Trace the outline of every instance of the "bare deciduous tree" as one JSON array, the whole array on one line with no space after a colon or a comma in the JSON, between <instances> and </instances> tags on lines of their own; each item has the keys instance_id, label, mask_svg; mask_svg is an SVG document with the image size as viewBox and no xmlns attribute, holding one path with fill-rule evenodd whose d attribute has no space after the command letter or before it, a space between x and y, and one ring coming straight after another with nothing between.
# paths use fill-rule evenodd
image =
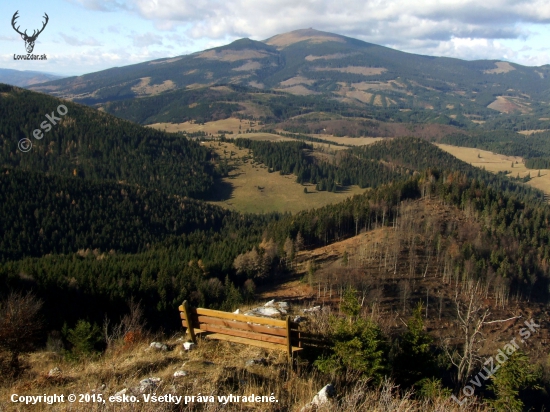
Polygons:
<instances>
[{"instance_id":1,"label":"bare deciduous tree","mask_svg":"<svg viewBox=\"0 0 550 412\"><path fill-rule=\"evenodd\" d=\"M480 348L480 344L483 340L482 327L490 313L483 303L483 296L480 284L476 283L468 288L464 288L456 291L454 299L456 310L456 322L461 334L459 348L450 353L448 341L444 343L444 349L451 362L457 369L457 385L463 384L480 362L480 357L478 353Z\"/></svg>"},{"instance_id":2,"label":"bare deciduous tree","mask_svg":"<svg viewBox=\"0 0 550 412\"><path fill-rule=\"evenodd\" d=\"M43 302L30 292L26 294L12 292L7 298L0 302L0 350L7 351L10 355L10 369L17 374L20 370L19 354L32 351L38 342L43 325L41 319L40 312Z\"/></svg>"}]
</instances>

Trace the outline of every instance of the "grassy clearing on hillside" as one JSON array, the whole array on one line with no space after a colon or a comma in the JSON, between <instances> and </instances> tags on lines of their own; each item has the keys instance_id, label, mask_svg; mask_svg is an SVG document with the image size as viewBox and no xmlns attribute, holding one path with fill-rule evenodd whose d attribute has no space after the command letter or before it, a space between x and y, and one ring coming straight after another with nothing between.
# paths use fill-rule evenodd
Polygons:
<instances>
[{"instance_id":1,"label":"grassy clearing on hillside","mask_svg":"<svg viewBox=\"0 0 550 412\"><path fill-rule=\"evenodd\" d=\"M523 135L527 135L529 136L534 134L547 132L550 130L546 129L537 129L535 130L527 130L519 131L518 133Z\"/></svg>"},{"instance_id":2,"label":"grassy clearing on hillside","mask_svg":"<svg viewBox=\"0 0 550 412\"><path fill-rule=\"evenodd\" d=\"M209 147L213 148L222 158L233 152L232 159L239 159L233 162L234 169L228 178L223 179L219 186L219 193L222 198L230 193L230 199L210 202L217 205L242 212L259 213L274 212L297 212L301 210L320 207L329 204L339 202L352 195L363 193L364 189L354 186L346 188L340 192L334 193L324 191L317 192L314 185L309 184L303 185L296 183L296 175L281 175L277 172L269 173L265 165L259 164L253 164L252 160L242 161L242 157L248 155L248 150L240 149L230 143L223 143L220 147L217 142L208 142ZM308 189L308 193L304 193L304 188ZM249 137L248 133L242 137Z\"/></svg>"},{"instance_id":3,"label":"grassy clearing on hillside","mask_svg":"<svg viewBox=\"0 0 550 412\"><path fill-rule=\"evenodd\" d=\"M202 124L193 122L175 123L157 123L146 126L151 127L159 130L173 133L181 131L189 133L202 131L209 134L217 135L219 131L233 132L235 134L239 133L239 128L240 126L242 131L249 129L259 129L258 122L246 120L242 120L235 118L228 118L226 119L209 122ZM232 135L228 135L229 138Z\"/></svg>"},{"instance_id":4,"label":"grassy clearing on hillside","mask_svg":"<svg viewBox=\"0 0 550 412\"><path fill-rule=\"evenodd\" d=\"M388 139L381 137L356 137L358 138L350 137L337 137L332 135L318 134L310 134L310 136L342 144L349 146L360 146L369 145L381 140Z\"/></svg>"},{"instance_id":5,"label":"grassy clearing on hillside","mask_svg":"<svg viewBox=\"0 0 550 412\"><path fill-rule=\"evenodd\" d=\"M230 139L244 138L247 139L263 141L279 142L284 141L294 141L295 139L277 135L277 134L258 132L251 133L247 133L232 135L225 136Z\"/></svg>"},{"instance_id":6,"label":"grassy clearing on hillside","mask_svg":"<svg viewBox=\"0 0 550 412\"><path fill-rule=\"evenodd\" d=\"M507 175L514 178L519 174L520 177L531 176L531 180L527 184L544 192L550 195L550 170L541 168L540 172L541 176L538 177L539 170L526 168L521 157L515 156L507 156L493 153L489 151L474 148L460 147L443 144L438 144L437 146L458 158L479 168L483 167L488 171L495 173L503 171L512 172Z\"/></svg>"}]
</instances>

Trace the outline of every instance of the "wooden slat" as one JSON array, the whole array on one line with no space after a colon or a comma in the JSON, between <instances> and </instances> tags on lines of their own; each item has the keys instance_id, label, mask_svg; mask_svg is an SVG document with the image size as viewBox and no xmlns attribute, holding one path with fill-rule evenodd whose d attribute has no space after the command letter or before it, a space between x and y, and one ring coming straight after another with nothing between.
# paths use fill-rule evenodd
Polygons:
<instances>
[{"instance_id":1,"label":"wooden slat","mask_svg":"<svg viewBox=\"0 0 550 412\"><path fill-rule=\"evenodd\" d=\"M271 319L259 317L244 315L230 314L226 312L214 311L217 315L214 317L235 320L239 320L236 316L245 316L253 319L254 323L259 323L267 325L271 325L281 327L286 327L286 322L283 320ZM300 324L290 321L291 330L298 331ZM193 308L189 308L190 312L190 316L197 315L197 309ZM179 309L182 319L185 319L184 314L183 306L180 304ZM220 316L220 313L224 313L232 316L228 317L224 316ZM204 309L200 308L198 309L201 313L204 311L210 309ZM253 320L246 320L247 323ZM263 322L258 322L259 319ZM274 321L278 324L273 324ZM212 317L212 314L208 315Z\"/></svg>"},{"instance_id":2,"label":"wooden slat","mask_svg":"<svg viewBox=\"0 0 550 412\"><path fill-rule=\"evenodd\" d=\"M246 323L242 322L225 320L226 319L215 318L207 316L198 316L197 321L198 321L197 325L208 324L213 325L220 326L232 329L237 329L272 335L285 337L289 334L286 329Z\"/></svg>"},{"instance_id":3,"label":"wooden slat","mask_svg":"<svg viewBox=\"0 0 550 412\"><path fill-rule=\"evenodd\" d=\"M254 340L273 343L281 345L286 345L287 338L253 332L239 330L233 329L229 329L206 324L201 324L201 330L204 330L208 332L218 333L233 336L239 337L246 338L250 340Z\"/></svg>"},{"instance_id":4,"label":"wooden slat","mask_svg":"<svg viewBox=\"0 0 550 412\"><path fill-rule=\"evenodd\" d=\"M200 329L194 328L194 333L195 335L203 333L207 332ZM182 325L183 327L188 328L188 326L185 321L182 321Z\"/></svg>"},{"instance_id":5,"label":"wooden slat","mask_svg":"<svg viewBox=\"0 0 550 412\"><path fill-rule=\"evenodd\" d=\"M200 327L200 324L208 324L220 326L235 329L245 330L279 336L286 337L288 333L286 329L277 327L259 325L237 321L233 321L206 316L192 316L192 324L196 326ZM180 318L181 316L183 326L186 328L188 324L184 313L180 313ZM294 332L295 336L298 333Z\"/></svg>"},{"instance_id":6,"label":"wooden slat","mask_svg":"<svg viewBox=\"0 0 550 412\"><path fill-rule=\"evenodd\" d=\"M262 325L268 325L281 327L286 329L286 322L283 320L270 319L266 318L237 314L230 313L200 308L198 308L194 311L199 315L203 315L218 318L248 322L256 323Z\"/></svg>"},{"instance_id":7,"label":"wooden slat","mask_svg":"<svg viewBox=\"0 0 550 412\"><path fill-rule=\"evenodd\" d=\"M230 336L222 334L211 334L206 336L209 339L221 340L248 345L266 348L268 349L288 351L286 345L280 345L267 342L252 340L240 337ZM302 350L302 348L294 347L293 346L292 351L294 352Z\"/></svg>"},{"instance_id":8,"label":"wooden slat","mask_svg":"<svg viewBox=\"0 0 550 412\"><path fill-rule=\"evenodd\" d=\"M291 340L291 333L288 333L286 338L287 348L287 352L290 360L292 357L292 353L293 353L292 349ZM286 328L289 332L290 330L290 316L287 316L286 319Z\"/></svg>"}]
</instances>

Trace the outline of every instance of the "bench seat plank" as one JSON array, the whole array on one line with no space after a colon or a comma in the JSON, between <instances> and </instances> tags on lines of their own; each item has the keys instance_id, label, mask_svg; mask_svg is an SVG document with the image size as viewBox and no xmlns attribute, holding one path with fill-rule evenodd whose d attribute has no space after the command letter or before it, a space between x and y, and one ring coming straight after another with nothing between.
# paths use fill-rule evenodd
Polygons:
<instances>
[{"instance_id":1,"label":"bench seat plank","mask_svg":"<svg viewBox=\"0 0 550 412\"><path fill-rule=\"evenodd\" d=\"M243 322L247 322L256 323L260 325L266 325L275 326L279 327L286 328L286 322L283 320L272 319L246 315L230 313L207 309L201 308L192 309L193 314L208 316L230 320L234 320Z\"/></svg>"},{"instance_id":2,"label":"bench seat plank","mask_svg":"<svg viewBox=\"0 0 550 412\"><path fill-rule=\"evenodd\" d=\"M200 325L200 329L205 331L238 337L245 338L250 340L267 342L282 345L287 345L287 338L278 336L270 335L247 331L218 327L214 325L210 325L203 323Z\"/></svg>"},{"instance_id":3,"label":"bench seat plank","mask_svg":"<svg viewBox=\"0 0 550 412\"><path fill-rule=\"evenodd\" d=\"M205 335L207 339L211 339L228 341L242 344L249 345L266 348L266 349L281 350L286 352L287 348L283 345L249 339L240 337L232 336L217 333ZM292 351L295 352L303 350L303 348L296 347L292 347Z\"/></svg>"},{"instance_id":4,"label":"bench seat plank","mask_svg":"<svg viewBox=\"0 0 550 412\"><path fill-rule=\"evenodd\" d=\"M224 327L232 329L237 329L254 332L278 336L287 337L288 333L286 328L269 326L258 325L237 321L232 321L219 318L204 316L199 316L194 318L192 324L197 325L206 324ZM185 321L185 316L182 312L181 317L183 326L188 328L186 319Z\"/></svg>"}]
</instances>

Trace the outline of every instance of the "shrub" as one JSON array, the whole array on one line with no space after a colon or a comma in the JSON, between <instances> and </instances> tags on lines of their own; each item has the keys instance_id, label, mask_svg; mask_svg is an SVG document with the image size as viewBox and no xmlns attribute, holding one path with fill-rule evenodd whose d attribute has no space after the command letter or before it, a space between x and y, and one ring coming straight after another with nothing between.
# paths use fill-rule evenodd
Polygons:
<instances>
[{"instance_id":1,"label":"shrub","mask_svg":"<svg viewBox=\"0 0 550 412\"><path fill-rule=\"evenodd\" d=\"M92 354L96 350L96 345L102 341L100 328L94 323L93 325L84 320L79 320L73 329L68 329L66 325L63 328L62 332L66 339L72 346L70 353L69 358L78 359L84 356Z\"/></svg>"},{"instance_id":2,"label":"shrub","mask_svg":"<svg viewBox=\"0 0 550 412\"><path fill-rule=\"evenodd\" d=\"M19 293L12 293L0 303L0 351L5 351L9 353L10 357L9 366L10 372L17 375L20 371L19 355L23 353L32 351L35 347L40 337L40 333L42 329L42 323L40 315L40 311L43 303L39 300L31 293L23 295Z\"/></svg>"},{"instance_id":3,"label":"shrub","mask_svg":"<svg viewBox=\"0 0 550 412\"><path fill-rule=\"evenodd\" d=\"M392 364L394 365L393 372L397 382L407 387L410 387L422 379L434 377L437 372L437 366L436 357L432 349L432 339L428 333L424 330L424 323L422 318L423 306L420 302L415 309L412 316L407 323L407 331L400 338L397 344L396 353L392 360Z\"/></svg>"},{"instance_id":4,"label":"shrub","mask_svg":"<svg viewBox=\"0 0 550 412\"><path fill-rule=\"evenodd\" d=\"M360 305L356 297L356 291L349 287L344 294L341 306L343 312L349 315L349 319L341 318L331 318L331 337L334 343L331 355L327 357L323 356L315 361L314 365L322 372L336 375L345 372L358 375L365 379L370 378L376 384L380 383L387 371L387 347L380 328L370 319L357 318L360 310Z\"/></svg>"},{"instance_id":5,"label":"shrub","mask_svg":"<svg viewBox=\"0 0 550 412\"><path fill-rule=\"evenodd\" d=\"M520 390L528 388L541 389L536 383L541 378L541 374L537 367L531 364L526 354L520 350L512 353L509 357L496 373L491 376L492 383L487 387L496 394L496 399L489 401L489 404L498 411L515 412L521 412L525 406L519 396Z\"/></svg>"}]
</instances>

